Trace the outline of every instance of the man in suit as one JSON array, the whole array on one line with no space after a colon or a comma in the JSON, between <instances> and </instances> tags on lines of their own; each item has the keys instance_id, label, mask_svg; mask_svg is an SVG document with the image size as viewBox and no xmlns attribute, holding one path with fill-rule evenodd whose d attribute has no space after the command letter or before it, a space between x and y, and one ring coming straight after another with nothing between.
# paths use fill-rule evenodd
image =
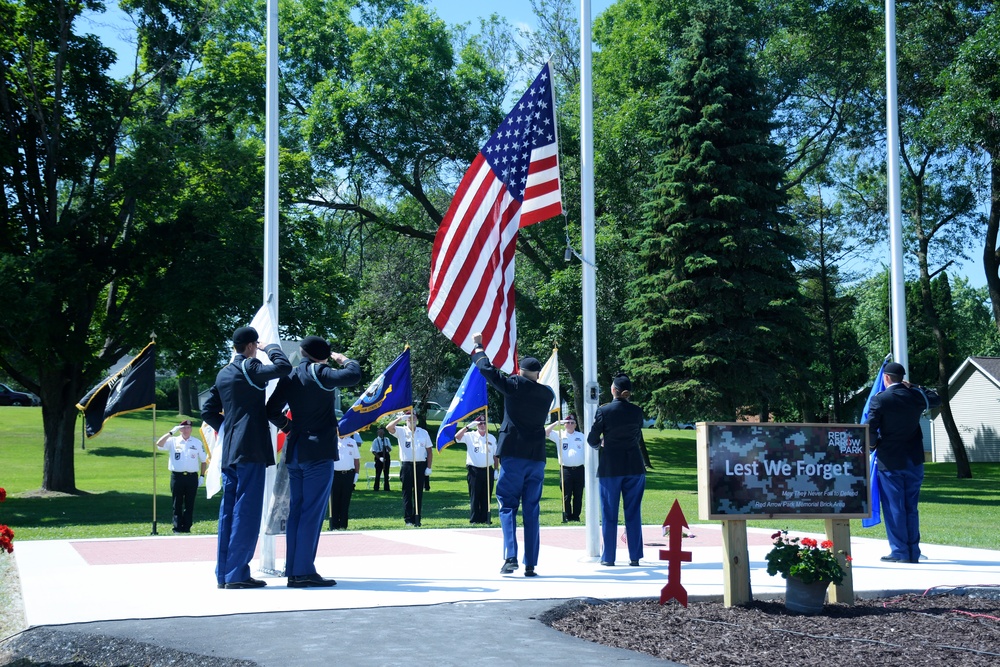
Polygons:
<instances>
[{"instance_id":1,"label":"man in suit","mask_svg":"<svg viewBox=\"0 0 1000 667\"><path fill-rule=\"evenodd\" d=\"M500 521L504 539L504 563L501 569L501 574L510 574L518 568L518 547L516 535L518 506L523 503L525 577L534 577L540 544L539 507L542 492L546 454L545 424L554 396L551 388L537 382L542 366L536 358L528 357L521 360L518 375L504 376L492 365L483 348L481 333L475 333L472 360L488 383L504 396L504 415L499 436L497 454L501 461L496 487Z\"/></svg>"},{"instance_id":2,"label":"man in suit","mask_svg":"<svg viewBox=\"0 0 1000 667\"><path fill-rule=\"evenodd\" d=\"M265 388L268 381L287 376L292 366L278 344L270 344L263 349L272 363L266 366L256 358L259 343L257 331L251 327L240 327L233 334L233 345L236 355L232 362L220 370L201 413L202 419L218 432L224 420L222 455L223 492L218 525L217 582L219 588L236 589L264 587L265 582L250 577L249 563L255 551L263 510L263 497L266 468L275 463L271 435L265 408Z\"/></svg>"},{"instance_id":3,"label":"man in suit","mask_svg":"<svg viewBox=\"0 0 1000 667\"><path fill-rule=\"evenodd\" d=\"M870 406L869 428L875 436L875 449L878 455L877 471L881 506L891 552L880 560L887 562L918 563L920 558L918 501L924 473L924 456L922 434L919 422L920 416L925 410L939 406L942 401L936 392L903 381L905 370L901 364L893 362L885 365L884 378L886 388L872 399Z\"/></svg>"},{"instance_id":4,"label":"man in suit","mask_svg":"<svg viewBox=\"0 0 1000 667\"><path fill-rule=\"evenodd\" d=\"M289 476L289 513L286 525L286 568L287 586L299 588L335 586L337 581L319 576L314 563L334 475L335 462L338 458L338 439L337 420L334 410L334 392L337 387L353 386L361 380L360 364L338 352L331 353L330 345L320 336L308 336L299 341L303 361L286 377L281 379L267 404L267 414L270 421L287 434L284 454ZM329 359L344 368L335 370L328 363ZM283 412L287 405L290 415Z\"/></svg>"}]
</instances>

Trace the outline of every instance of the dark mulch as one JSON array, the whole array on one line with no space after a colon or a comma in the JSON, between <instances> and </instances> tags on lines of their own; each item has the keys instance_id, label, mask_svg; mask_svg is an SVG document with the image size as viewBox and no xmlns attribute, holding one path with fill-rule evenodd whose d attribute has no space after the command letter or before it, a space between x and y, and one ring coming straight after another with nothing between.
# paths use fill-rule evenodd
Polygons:
<instances>
[{"instance_id":1,"label":"dark mulch","mask_svg":"<svg viewBox=\"0 0 1000 667\"><path fill-rule=\"evenodd\" d=\"M979 589L967 595L933 593L856 601L855 606L826 605L821 616L799 616L786 611L782 601L755 601L747 607L725 608L721 602L692 602L685 608L673 602L662 606L656 601L603 602L592 600L569 607L546 622L560 631L592 642L644 653L694 667L772 667L779 664L824 664L857 667L903 665L907 667L932 666L1000 666L1000 590Z\"/></svg>"}]
</instances>

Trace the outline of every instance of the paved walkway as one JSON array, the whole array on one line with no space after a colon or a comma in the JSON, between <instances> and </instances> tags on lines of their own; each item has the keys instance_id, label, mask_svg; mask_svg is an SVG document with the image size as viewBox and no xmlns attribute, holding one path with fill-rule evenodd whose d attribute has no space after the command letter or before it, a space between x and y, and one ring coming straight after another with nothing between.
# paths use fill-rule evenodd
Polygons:
<instances>
[{"instance_id":1,"label":"paved walkway","mask_svg":"<svg viewBox=\"0 0 1000 667\"><path fill-rule=\"evenodd\" d=\"M18 541L16 550L28 626L68 625L64 630L120 636L205 655L247 659L274 666L329 664L332 658L354 665L429 664L521 664L586 665L621 660L642 664L665 664L642 655L600 647L561 635L533 619L567 599L657 598L667 576L667 564L656 559L666 545L659 526L644 526L645 557L639 567L628 567L627 548L621 545L617 567L603 567L586 556L583 527L543 527L537 578L524 578L522 569L511 575L500 575L502 544L499 528L448 530L420 529L323 533L317 562L318 572L339 581L332 589L287 589L284 577L265 577L269 586L258 590L217 590L213 573L216 541L212 536L167 536L111 540ZM940 587L1000 585L1000 551L924 545L925 560L918 564L891 564L878 561L889 550L884 539L852 538L854 590L862 597ZM719 524L692 525L682 547L694 556L682 569L682 582L692 600L722 598L721 534ZM751 584L756 599L784 594L784 580L767 576L764 556L771 546L770 529L749 529ZM346 662L330 648L342 642L354 649ZM283 562L283 537L276 540L278 565ZM382 641L384 648L368 650Z\"/></svg>"}]
</instances>

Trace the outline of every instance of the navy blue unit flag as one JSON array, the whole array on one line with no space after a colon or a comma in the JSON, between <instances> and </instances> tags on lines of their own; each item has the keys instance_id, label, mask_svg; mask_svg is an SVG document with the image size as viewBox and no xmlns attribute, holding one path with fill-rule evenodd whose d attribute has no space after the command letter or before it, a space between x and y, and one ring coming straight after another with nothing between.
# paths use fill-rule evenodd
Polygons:
<instances>
[{"instance_id":1,"label":"navy blue unit flag","mask_svg":"<svg viewBox=\"0 0 1000 667\"><path fill-rule=\"evenodd\" d=\"M437 435L436 444L438 452L457 441L455 437L458 429L458 423L485 409L487 405L487 394L485 377L478 371L476 365L472 364L463 379L450 405Z\"/></svg>"},{"instance_id":2,"label":"navy blue unit flag","mask_svg":"<svg viewBox=\"0 0 1000 667\"><path fill-rule=\"evenodd\" d=\"M366 390L344 414L338 425L340 436L347 436L367 428L385 414L413 409L410 355L410 348L407 346L403 353L392 362L383 373L370 384Z\"/></svg>"},{"instance_id":3,"label":"navy blue unit flag","mask_svg":"<svg viewBox=\"0 0 1000 667\"><path fill-rule=\"evenodd\" d=\"M877 470L877 451L871 453L870 464L870 483L872 498L871 504L872 516L866 519L862 519L862 527L869 528L878 525L881 521L879 490ZM891 355L887 355L883 361L865 404L860 423L864 424L868 422L870 415L870 405L873 398L879 393L885 389L884 376L885 365L891 361ZM877 434L871 433L869 439L877 438Z\"/></svg>"},{"instance_id":4,"label":"navy blue unit flag","mask_svg":"<svg viewBox=\"0 0 1000 667\"><path fill-rule=\"evenodd\" d=\"M88 439L95 437L100 433L107 420L118 415L155 407L155 343L151 342L123 368L103 381L87 393L78 403L76 407L84 413L85 431Z\"/></svg>"}]
</instances>

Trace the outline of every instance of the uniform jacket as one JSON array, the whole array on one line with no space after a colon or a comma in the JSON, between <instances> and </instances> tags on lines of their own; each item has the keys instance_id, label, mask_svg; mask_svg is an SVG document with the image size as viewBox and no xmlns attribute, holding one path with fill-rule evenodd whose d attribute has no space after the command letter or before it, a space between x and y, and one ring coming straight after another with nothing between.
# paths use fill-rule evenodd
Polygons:
<instances>
[{"instance_id":1,"label":"uniform jacket","mask_svg":"<svg viewBox=\"0 0 1000 667\"><path fill-rule=\"evenodd\" d=\"M238 354L232 362L220 370L201 413L202 419L218 432L225 418L221 467L227 468L239 463L263 463L272 466L275 462L265 407L265 386L269 380L286 376L293 368L278 344L270 344L263 349L273 365L265 365L255 358L251 359Z\"/></svg>"},{"instance_id":2,"label":"uniform jacket","mask_svg":"<svg viewBox=\"0 0 1000 667\"><path fill-rule=\"evenodd\" d=\"M549 387L518 375L504 376L492 365L484 352L480 351L472 354L472 359L487 382L504 396L504 415L499 434L497 455L501 458L513 457L545 462L546 456L545 447L546 443L545 424L554 395Z\"/></svg>"},{"instance_id":3,"label":"uniform jacket","mask_svg":"<svg viewBox=\"0 0 1000 667\"><path fill-rule=\"evenodd\" d=\"M360 364L353 360L347 360L342 369L336 369L324 363L317 363L304 360L286 377L281 379L267 403L267 415L271 423L288 433L285 446L289 448L287 456L294 452L299 462L326 460L339 460L337 420L334 409L334 388L357 385L361 378ZM283 411L286 406L290 409L291 419L286 418Z\"/></svg>"},{"instance_id":4,"label":"uniform jacket","mask_svg":"<svg viewBox=\"0 0 1000 667\"><path fill-rule=\"evenodd\" d=\"M611 402L600 406L596 413L594 424L587 436L588 443L599 450L598 477L614 477L645 474L645 467L640 442L642 436L643 412L641 408L620 397ZM603 434L603 447L600 439Z\"/></svg>"},{"instance_id":5,"label":"uniform jacket","mask_svg":"<svg viewBox=\"0 0 1000 667\"><path fill-rule=\"evenodd\" d=\"M875 440L875 447L878 453L878 462L880 469L897 470L924 463L924 456L922 434L919 422L921 413L929 407L933 408L941 405L941 399L934 390L909 388L898 382L888 387L873 398L870 405L869 424L870 431Z\"/></svg>"}]
</instances>

